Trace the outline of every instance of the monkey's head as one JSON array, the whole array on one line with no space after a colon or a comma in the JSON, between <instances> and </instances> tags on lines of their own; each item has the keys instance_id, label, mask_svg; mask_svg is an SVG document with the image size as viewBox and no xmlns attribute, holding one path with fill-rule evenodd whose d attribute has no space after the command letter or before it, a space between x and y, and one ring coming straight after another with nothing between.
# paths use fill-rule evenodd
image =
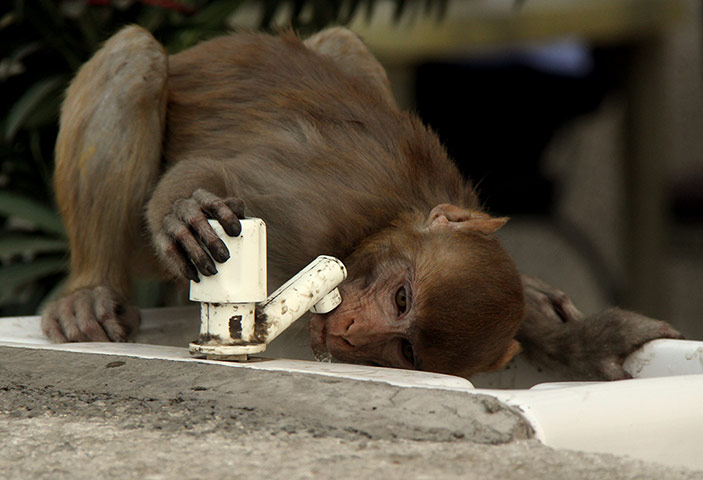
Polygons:
<instances>
[{"instance_id":1,"label":"monkey's head","mask_svg":"<svg viewBox=\"0 0 703 480\"><path fill-rule=\"evenodd\" d=\"M428 218L405 219L367 239L346 261L350 277L340 286L343 303L330 314L313 316L310 325L312 349L318 357L328 356L341 361L448 373L468 377L477 372L500 369L521 349L513 338L523 316L524 303L521 279L513 262L493 234L507 219L490 217L484 213L466 210L444 203L434 208Z\"/></svg>"}]
</instances>

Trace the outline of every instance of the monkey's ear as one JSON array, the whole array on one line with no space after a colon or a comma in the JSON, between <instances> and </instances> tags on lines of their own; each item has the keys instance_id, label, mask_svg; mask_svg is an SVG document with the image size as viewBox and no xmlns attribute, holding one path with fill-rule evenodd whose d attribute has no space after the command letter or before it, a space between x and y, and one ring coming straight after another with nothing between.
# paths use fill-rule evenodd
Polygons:
<instances>
[{"instance_id":1,"label":"monkey's ear","mask_svg":"<svg viewBox=\"0 0 703 480\"><path fill-rule=\"evenodd\" d=\"M430 213L427 222L428 228L431 230L452 229L478 232L486 235L494 233L509 221L507 217L492 217L480 211L464 209L450 204L440 204L433 208Z\"/></svg>"},{"instance_id":2,"label":"monkey's ear","mask_svg":"<svg viewBox=\"0 0 703 480\"><path fill-rule=\"evenodd\" d=\"M502 355L492 364L488 367L487 371L496 371L501 369L516 355L521 352L521 345L517 341L513 339L508 347Z\"/></svg>"}]
</instances>

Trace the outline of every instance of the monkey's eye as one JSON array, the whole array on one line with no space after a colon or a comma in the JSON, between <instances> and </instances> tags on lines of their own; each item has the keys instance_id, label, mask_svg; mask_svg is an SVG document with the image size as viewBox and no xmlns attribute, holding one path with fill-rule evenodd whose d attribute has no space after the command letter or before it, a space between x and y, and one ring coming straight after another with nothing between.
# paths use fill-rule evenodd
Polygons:
<instances>
[{"instance_id":1,"label":"monkey's eye","mask_svg":"<svg viewBox=\"0 0 703 480\"><path fill-rule=\"evenodd\" d=\"M413 347L411 343L407 339L403 339L401 346L401 352L403 356L410 364L415 365L415 355Z\"/></svg>"},{"instance_id":2,"label":"monkey's eye","mask_svg":"<svg viewBox=\"0 0 703 480\"><path fill-rule=\"evenodd\" d=\"M401 287L396 291L395 298L395 303L398 309L398 315L402 315L407 311L408 307L408 300L407 293L405 287Z\"/></svg>"}]
</instances>

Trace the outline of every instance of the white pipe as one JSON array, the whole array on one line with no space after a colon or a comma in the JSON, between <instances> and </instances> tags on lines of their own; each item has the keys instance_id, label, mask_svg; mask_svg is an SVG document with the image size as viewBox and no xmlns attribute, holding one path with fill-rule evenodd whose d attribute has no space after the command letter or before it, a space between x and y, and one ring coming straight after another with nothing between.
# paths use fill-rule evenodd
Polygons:
<instances>
[{"instance_id":1,"label":"white pipe","mask_svg":"<svg viewBox=\"0 0 703 480\"><path fill-rule=\"evenodd\" d=\"M257 329L264 327L266 342L268 344L305 313L319 305L316 311L320 313L329 312L341 303L341 296L336 288L347 276L346 268L340 260L329 256L320 256L277 290L262 304L258 305L257 322Z\"/></svg>"}]
</instances>

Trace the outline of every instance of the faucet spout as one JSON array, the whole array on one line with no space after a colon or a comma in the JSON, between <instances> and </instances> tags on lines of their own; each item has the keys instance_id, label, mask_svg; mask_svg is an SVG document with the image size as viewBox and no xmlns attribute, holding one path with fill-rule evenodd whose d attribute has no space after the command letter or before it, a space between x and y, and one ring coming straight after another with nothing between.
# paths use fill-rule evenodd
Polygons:
<instances>
[{"instance_id":1,"label":"faucet spout","mask_svg":"<svg viewBox=\"0 0 703 480\"><path fill-rule=\"evenodd\" d=\"M228 237L217 221L210 220L211 225L230 251L230 259L218 265L218 274L201 278L199 282L191 282L189 299L201 302L201 325L199 338L189 344L190 354L197 356L205 356L209 359L242 361L248 359L248 355L265 351L266 345L277 337L296 320L310 310L316 313L327 313L341 304L341 296L336 287L347 277L346 268L340 260L324 255L317 258L272 294L266 297L266 230L264 222L259 219L241 219L242 229L239 237Z\"/></svg>"},{"instance_id":2,"label":"faucet spout","mask_svg":"<svg viewBox=\"0 0 703 480\"><path fill-rule=\"evenodd\" d=\"M262 334L256 338L268 344L278 336L295 321L312 308L316 313L326 313L332 310L341 303L341 295L336 287L346 278L347 273L344 264L335 257L327 256L320 256L312 262L267 298L265 302L257 305L256 331Z\"/></svg>"}]
</instances>

